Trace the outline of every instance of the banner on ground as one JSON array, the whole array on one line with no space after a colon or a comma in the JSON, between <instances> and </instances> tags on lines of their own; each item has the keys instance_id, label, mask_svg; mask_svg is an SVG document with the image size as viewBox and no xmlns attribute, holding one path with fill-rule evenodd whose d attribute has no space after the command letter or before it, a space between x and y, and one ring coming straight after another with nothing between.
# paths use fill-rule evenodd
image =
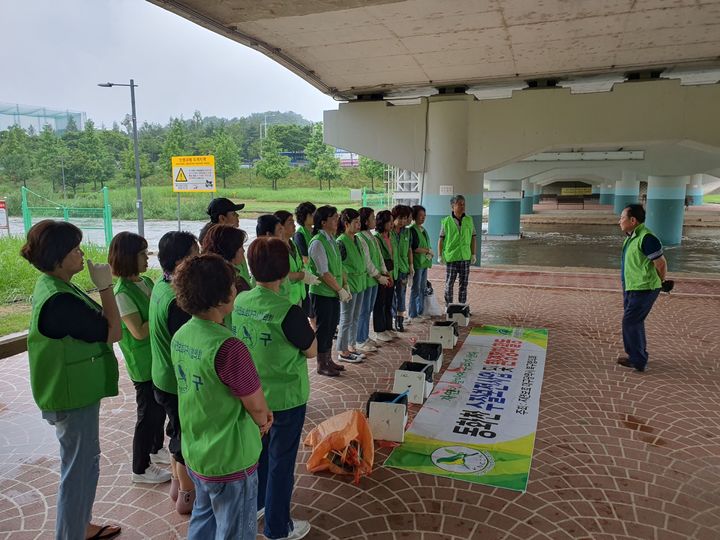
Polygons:
<instances>
[{"instance_id":1,"label":"banner on ground","mask_svg":"<svg viewBox=\"0 0 720 540\"><path fill-rule=\"evenodd\" d=\"M384 465L397 468L521 491L526 490L534 445L548 334L546 329L530 329L495 326L483 326L474 328L414 420L405 437L405 442L393 451Z\"/></svg>"}]
</instances>

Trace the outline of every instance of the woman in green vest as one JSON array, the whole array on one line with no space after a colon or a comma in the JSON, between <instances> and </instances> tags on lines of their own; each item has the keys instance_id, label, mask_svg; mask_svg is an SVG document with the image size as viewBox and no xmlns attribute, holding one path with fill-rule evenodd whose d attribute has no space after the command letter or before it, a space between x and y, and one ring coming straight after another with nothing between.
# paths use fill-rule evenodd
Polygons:
<instances>
[{"instance_id":1,"label":"woman in green vest","mask_svg":"<svg viewBox=\"0 0 720 540\"><path fill-rule=\"evenodd\" d=\"M319 207L314 216L313 237L309 246L309 264L311 272L321 280L319 284L310 286L310 293L316 318L318 348L317 367L318 374L329 376L338 376L345 367L332 361L332 344L339 320L340 312L340 302L348 302L352 296L348 290L339 250L335 242L338 220L337 208L330 206Z\"/></svg>"},{"instance_id":2,"label":"woman in green vest","mask_svg":"<svg viewBox=\"0 0 720 540\"><path fill-rule=\"evenodd\" d=\"M281 239L285 242L289 252L290 271L281 288L281 293L287 296L292 304L297 304L302 306L306 299L308 293L307 288L309 285L318 284L319 280L306 268L306 264L300 252L293 239L296 233L295 223L292 214L285 210L278 210L273 215L280 220L282 227Z\"/></svg>"},{"instance_id":3,"label":"woman in green vest","mask_svg":"<svg viewBox=\"0 0 720 540\"><path fill-rule=\"evenodd\" d=\"M356 235L359 231L360 223L360 216L357 210L346 208L341 215L344 231L337 239L337 245L341 255L343 271L346 276L349 291L352 295L350 301L341 303L340 310L339 328L336 346L338 353L338 357L340 362L357 363L362 362L365 357L364 353L355 350L355 343L357 335L357 330L364 294L368 285L365 263Z\"/></svg>"},{"instance_id":4,"label":"woman in green vest","mask_svg":"<svg viewBox=\"0 0 720 540\"><path fill-rule=\"evenodd\" d=\"M292 303L280 293L281 285L285 280L290 268L287 245L278 238L259 237L249 246L248 257L250 267L257 280L257 288L236 298L232 316L237 335L248 347L258 371L267 403L273 415L273 424L267 436L263 437L258 469L258 515L265 515L264 535L268 538L302 538L311 529L307 522L290 518L290 508L294 479L294 469L309 396L309 384L307 359L317 355L317 344L314 333L301 307Z\"/></svg>"},{"instance_id":5,"label":"woman in green vest","mask_svg":"<svg viewBox=\"0 0 720 540\"><path fill-rule=\"evenodd\" d=\"M114 291L122 323L122 338L119 345L124 357L127 371L136 391L136 421L133 438L133 455L132 460L133 482L154 484L171 481L171 474L157 465L170 463L170 453L164 449L164 425L166 416L164 408L155 401L151 372L152 362L149 334L149 306L153 283L149 277L140 275L148 268L148 243L142 236L126 231L115 235L110 244L108 259L114 275L118 277Z\"/></svg>"},{"instance_id":6,"label":"woman in green vest","mask_svg":"<svg viewBox=\"0 0 720 540\"><path fill-rule=\"evenodd\" d=\"M190 315L178 305L173 284L175 270L183 260L196 256L199 252L197 240L192 233L181 231L170 231L161 237L159 243L158 258L164 276L156 282L151 295L149 313L150 342L152 355L152 366L151 373L156 401L163 406L168 418L167 433L170 438L169 449L171 456L172 477L169 494L179 514L189 514L192 510L195 493L193 482L187 474L181 446L181 427L178 409L178 382L171 362L170 343L173 336L190 319Z\"/></svg>"},{"instance_id":7,"label":"woman in green vest","mask_svg":"<svg viewBox=\"0 0 720 540\"><path fill-rule=\"evenodd\" d=\"M113 538L120 534L120 527L108 525L102 526L91 523L92 508L99 475L99 412L101 398L118 395L118 365L111 346L122 337L121 322L112 288L112 277L109 265L87 262L88 272L99 293L101 306L71 282L72 277L83 270L82 232L74 225L63 221L44 220L32 226L20 254L42 273L36 283L32 298L32 312L27 341L32 395L46 421L55 427L60 447L60 483L57 496L56 539L79 540L92 537Z\"/></svg>"},{"instance_id":8,"label":"woman in green vest","mask_svg":"<svg viewBox=\"0 0 720 540\"><path fill-rule=\"evenodd\" d=\"M386 268L390 275L390 282L387 286L379 288L373 311L373 325L375 333L382 340L389 341L399 336L392 329L392 305L394 293L394 284L398 277L397 256L397 244L391 232L393 222L392 213L386 209L377 213L375 230L374 235Z\"/></svg>"},{"instance_id":9,"label":"woman in green vest","mask_svg":"<svg viewBox=\"0 0 720 540\"><path fill-rule=\"evenodd\" d=\"M374 210L369 207L363 207L359 209L360 223L360 230L356 236L365 261L367 286L363 299L359 317L356 341L356 349L361 352L374 352L379 341L388 341L392 338L386 338L375 333L374 337L377 341L371 340L369 331L370 319L378 293L378 287L387 287L391 281L386 268L375 237L371 232L376 226Z\"/></svg>"},{"instance_id":10,"label":"woman in green vest","mask_svg":"<svg viewBox=\"0 0 720 540\"><path fill-rule=\"evenodd\" d=\"M257 519L258 459L262 449L261 438L272 426L272 414L268 407L248 348L223 324L225 317L231 313L236 295L234 284L235 272L231 265L214 253L186 259L178 268L173 278L179 306L192 315L192 319L176 332L171 341L171 358L178 389L178 404L182 429L182 450L188 472L195 486L196 498L188 530L189 540L255 540L257 532Z\"/></svg>"},{"instance_id":11,"label":"woman in green vest","mask_svg":"<svg viewBox=\"0 0 720 540\"><path fill-rule=\"evenodd\" d=\"M394 286L394 293L392 309L395 323L395 327L398 332L404 332L404 321L406 313L406 293L408 280L412 280L414 271L413 264L413 254L410 248L410 231L406 227L409 223L413 212L408 205L396 205L391 212L393 219L393 226L391 234L397 246L396 254L398 274Z\"/></svg>"},{"instance_id":12,"label":"woman in green vest","mask_svg":"<svg viewBox=\"0 0 720 540\"><path fill-rule=\"evenodd\" d=\"M201 245L201 249L202 253L213 253L219 255L233 266L235 270L235 283L237 294L248 291L256 285L249 272L245 255L244 244L247 238L246 231L227 225L215 225L206 232Z\"/></svg>"},{"instance_id":13,"label":"woman in green vest","mask_svg":"<svg viewBox=\"0 0 720 540\"><path fill-rule=\"evenodd\" d=\"M304 263L307 267L309 259L308 254L309 245L312 238L312 232L316 207L313 203L306 201L297 206L295 210L295 217L297 225L297 229L293 237L293 240L301 255ZM305 284L306 296L303 300L302 306L313 327L315 317L309 292L310 285Z\"/></svg>"},{"instance_id":14,"label":"woman in green vest","mask_svg":"<svg viewBox=\"0 0 720 540\"><path fill-rule=\"evenodd\" d=\"M427 270L432 267L432 260L434 255L430 247L429 235L423 226L426 215L426 211L424 207L416 204L412 209L413 224L409 227L410 235L410 247L413 252L413 259L414 273L413 277L409 303L409 315L410 319L425 319L424 313L424 302L427 279Z\"/></svg>"}]
</instances>

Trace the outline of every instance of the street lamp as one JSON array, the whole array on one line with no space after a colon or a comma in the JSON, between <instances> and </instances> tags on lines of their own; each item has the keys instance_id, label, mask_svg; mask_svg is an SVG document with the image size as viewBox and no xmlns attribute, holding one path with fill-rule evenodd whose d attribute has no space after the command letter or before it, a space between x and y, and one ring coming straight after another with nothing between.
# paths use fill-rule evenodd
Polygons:
<instances>
[{"instance_id":1,"label":"street lamp","mask_svg":"<svg viewBox=\"0 0 720 540\"><path fill-rule=\"evenodd\" d=\"M134 153L135 169L136 191L137 199L136 203L138 227L138 234L144 237L144 218L142 197L141 190L141 183L139 157L139 151L137 127L135 99L134 89L139 85L135 84L133 79L130 79L130 84L110 83L112 82L100 83L97 86L109 88L115 86L130 87L133 133Z\"/></svg>"}]
</instances>

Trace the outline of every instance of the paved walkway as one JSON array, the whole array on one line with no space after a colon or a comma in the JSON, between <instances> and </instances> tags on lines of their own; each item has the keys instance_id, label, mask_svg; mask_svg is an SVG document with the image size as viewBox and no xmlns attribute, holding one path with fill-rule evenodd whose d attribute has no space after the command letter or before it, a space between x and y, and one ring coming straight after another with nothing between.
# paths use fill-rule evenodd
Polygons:
<instances>
[{"instance_id":1,"label":"paved walkway","mask_svg":"<svg viewBox=\"0 0 720 540\"><path fill-rule=\"evenodd\" d=\"M476 326L483 323L549 328L549 345L534 459L527 494L519 493L382 467L389 450L380 449L375 472L355 487L348 478L306 474L304 464L308 451L300 451L293 515L311 521L313 529L308 539L366 538L371 539L590 539L715 540L720 538L720 315L718 280L693 279L676 287L687 294L662 295L647 322L651 357L649 370L641 375L614 364L621 345L619 330L622 303L615 276L609 274L482 270L472 272L471 298ZM53 527L58 476L57 442L31 401L27 377L27 357L20 355L0 361L0 539L49 538ZM130 381L122 375L120 396L103 401L101 434L101 475L95 507L95 520L120 522L124 525L123 539L185 537L187 521L173 513L164 487L141 487L130 484L131 433L134 420L134 394ZM412 340L426 334L427 324L411 326L405 337L334 380L313 375L306 431L327 417L347 409L363 407L370 392L390 388L393 369L408 356ZM441 269L432 270L436 292L442 296Z\"/></svg>"}]
</instances>

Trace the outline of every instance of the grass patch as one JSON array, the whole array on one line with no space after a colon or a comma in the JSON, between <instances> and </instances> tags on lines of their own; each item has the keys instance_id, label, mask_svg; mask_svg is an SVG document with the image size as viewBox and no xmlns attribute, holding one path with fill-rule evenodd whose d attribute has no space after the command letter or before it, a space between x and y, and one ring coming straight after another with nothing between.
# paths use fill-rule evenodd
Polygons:
<instances>
[{"instance_id":1,"label":"grass patch","mask_svg":"<svg viewBox=\"0 0 720 540\"><path fill-rule=\"evenodd\" d=\"M30 304L21 304L16 306L12 306L12 309L4 310L0 310L0 336L23 331L29 328L31 313L31 308Z\"/></svg>"},{"instance_id":2,"label":"grass patch","mask_svg":"<svg viewBox=\"0 0 720 540\"><path fill-rule=\"evenodd\" d=\"M714 194L710 195L705 195L703 201L704 199L704 203L709 204L720 204L720 194Z\"/></svg>"}]
</instances>

